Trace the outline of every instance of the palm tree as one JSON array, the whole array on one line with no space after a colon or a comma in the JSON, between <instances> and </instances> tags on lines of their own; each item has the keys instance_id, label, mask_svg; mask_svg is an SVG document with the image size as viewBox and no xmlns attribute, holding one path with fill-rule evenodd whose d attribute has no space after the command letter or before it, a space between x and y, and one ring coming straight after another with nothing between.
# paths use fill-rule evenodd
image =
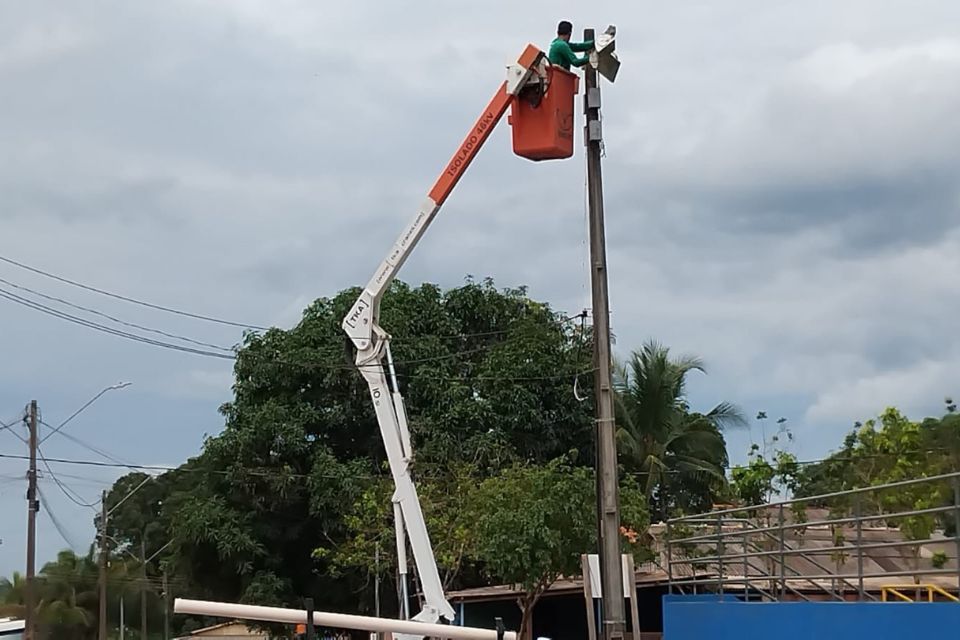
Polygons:
<instances>
[{"instance_id":1,"label":"palm tree","mask_svg":"<svg viewBox=\"0 0 960 640\"><path fill-rule=\"evenodd\" d=\"M87 556L79 556L70 550L60 551L56 561L47 563L39 572L42 578L41 599L38 609L38 621L44 627L50 630L51 636L60 639L80 639L88 636L96 623L97 589L98 570L97 563L92 550Z\"/></svg>"},{"instance_id":2,"label":"palm tree","mask_svg":"<svg viewBox=\"0 0 960 640\"><path fill-rule=\"evenodd\" d=\"M617 435L621 461L629 471L641 473L653 517L664 517L671 506L685 508L708 508L719 488L725 485L725 470L728 460L723 430L729 427L741 427L748 424L739 409L727 402L720 403L706 414L691 412L685 393L686 376L693 371L706 371L700 358L686 356L671 360L668 348L654 341L649 341L638 351L634 351L627 362L617 364L614 379L617 396Z\"/></svg>"},{"instance_id":3,"label":"palm tree","mask_svg":"<svg viewBox=\"0 0 960 640\"><path fill-rule=\"evenodd\" d=\"M25 577L18 572L13 572L12 580L5 578L0 578L0 618L6 617L23 618L25 614Z\"/></svg>"}]
</instances>

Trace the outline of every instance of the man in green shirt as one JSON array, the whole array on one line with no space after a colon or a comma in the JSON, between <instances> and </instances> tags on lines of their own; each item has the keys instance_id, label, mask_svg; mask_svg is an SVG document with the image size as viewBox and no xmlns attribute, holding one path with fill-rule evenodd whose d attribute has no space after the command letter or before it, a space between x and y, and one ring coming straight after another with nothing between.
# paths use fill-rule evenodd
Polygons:
<instances>
[{"instance_id":1,"label":"man in green shirt","mask_svg":"<svg viewBox=\"0 0 960 640\"><path fill-rule=\"evenodd\" d=\"M557 38L552 41L548 56L550 63L561 67L566 70L570 70L571 65L578 67L585 65L589 60L589 56L577 57L574 52L583 52L591 50L595 44L591 41L578 43L570 41L572 33L572 24L567 21L561 21L558 26Z\"/></svg>"}]
</instances>

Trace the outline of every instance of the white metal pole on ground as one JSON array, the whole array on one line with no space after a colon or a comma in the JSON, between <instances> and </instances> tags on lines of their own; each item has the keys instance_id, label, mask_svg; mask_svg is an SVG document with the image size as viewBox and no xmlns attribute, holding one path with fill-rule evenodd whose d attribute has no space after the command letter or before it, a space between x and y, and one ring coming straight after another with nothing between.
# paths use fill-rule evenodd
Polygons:
<instances>
[{"instance_id":1,"label":"white metal pole on ground","mask_svg":"<svg viewBox=\"0 0 960 640\"><path fill-rule=\"evenodd\" d=\"M498 640L498 632L494 630L433 624L346 614L314 612L313 617L315 625L335 628L397 633L435 638L455 640ZM174 613L246 620L300 624L306 621L307 611L301 610L183 599L177 598L174 604ZM502 640L517 640L516 632L509 631L503 633Z\"/></svg>"}]
</instances>

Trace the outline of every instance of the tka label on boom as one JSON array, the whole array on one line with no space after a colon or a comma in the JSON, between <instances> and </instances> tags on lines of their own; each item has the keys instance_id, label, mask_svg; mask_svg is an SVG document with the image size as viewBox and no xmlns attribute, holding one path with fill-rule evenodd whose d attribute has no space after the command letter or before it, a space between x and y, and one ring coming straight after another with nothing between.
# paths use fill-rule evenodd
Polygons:
<instances>
[{"instance_id":1,"label":"tka label on boom","mask_svg":"<svg viewBox=\"0 0 960 640\"><path fill-rule=\"evenodd\" d=\"M356 328L356 324L358 320L363 314L364 311L369 308L369 306L364 299L359 299L356 304L353 311L346 320L345 324L351 328Z\"/></svg>"}]
</instances>

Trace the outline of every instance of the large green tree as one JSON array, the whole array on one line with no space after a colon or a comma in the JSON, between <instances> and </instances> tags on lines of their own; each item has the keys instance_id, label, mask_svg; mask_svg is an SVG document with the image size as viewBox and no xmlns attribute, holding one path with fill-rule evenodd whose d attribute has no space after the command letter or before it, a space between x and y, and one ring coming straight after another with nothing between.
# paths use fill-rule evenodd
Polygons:
<instances>
[{"instance_id":1,"label":"large green tree","mask_svg":"<svg viewBox=\"0 0 960 640\"><path fill-rule=\"evenodd\" d=\"M668 348L650 340L618 367L615 382L617 393L617 433L620 457L625 469L640 476L650 503L653 517L662 519L673 509L688 510L706 510L723 490L728 459L724 433L725 428L745 426L744 417L734 405L723 401L704 414L691 410L686 394L686 379L691 372L705 370L703 362L695 357L672 358Z\"/></svg>"},{"instance_id":2,"label":"large green tree","mask_svg":"<svg viewBox=\"0 0 960 640\"><path fill-rule=\"evenodd\" d=\"M381 498L389 491L382 443L366 385L356 371L351 351L339 324L360 292L355 288L311 304L295 328L248 335L237 355L233 400L221 408L226 420L224 431L206 440L202 454L176 471L155 479L157 491L144 487L111 517L114 536L135 547L144 538L150 554L172 540L160 559L188 595L273 604L294 604L307 594L328 608L356 610L358 592L369 587L363 571L340 572L317 548L335 549L351 540L346 515L357 501ZM589 340L548 306L529 298L523 289L497 289L491 281L470 282L446 292L431 284L413 288L397 281L384 298L380 323L395 336L392 346L401 390L405 395L415 449L414 473L418 481L450 477L457 465L471 465L480 480L514 463L544 463L570 450L580 450L588 461L592 455L592 405L578 401L573 391L574 374L588 368ZM107 503L116 504L140 479L131 475L113 489ZM381 527L388 535L393 526L387 513Z\"/></svg>"}]
</instances>

